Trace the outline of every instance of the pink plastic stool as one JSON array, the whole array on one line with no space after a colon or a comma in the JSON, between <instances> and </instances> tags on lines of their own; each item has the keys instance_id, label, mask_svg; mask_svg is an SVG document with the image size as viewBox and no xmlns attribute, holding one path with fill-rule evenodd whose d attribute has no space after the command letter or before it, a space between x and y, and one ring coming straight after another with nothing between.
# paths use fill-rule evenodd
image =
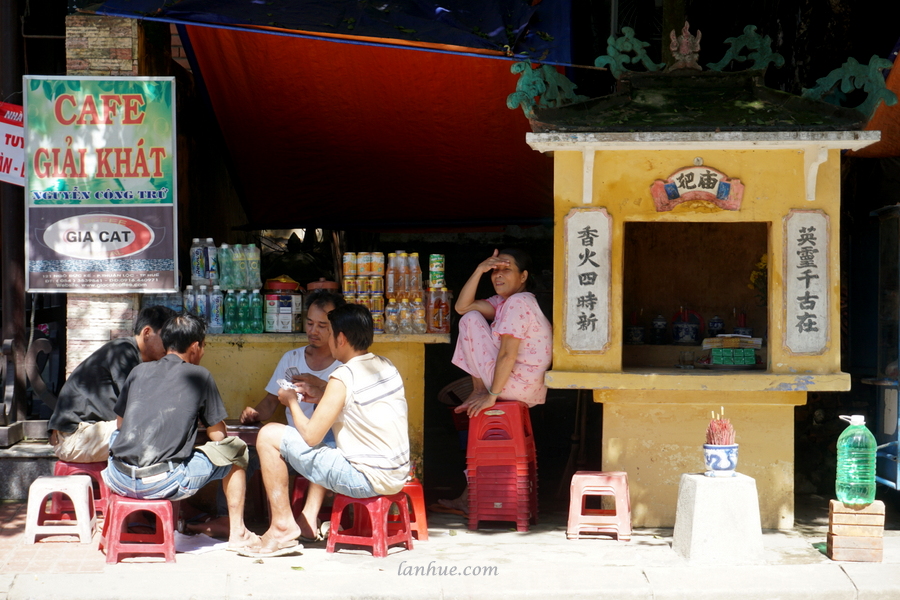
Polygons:
<instances>
[{"instance_id":1,"label":"pink plastic stool","mask_svg":"<svg viewBox=\"0 0 900 600\"><path fill-rule=\"evenodd\" d=\"M107 462L76 463L59 460L54 467L54 476L87 475L98 485L98 494L93 494L94 510L99 515L106 515L109 492L108 488L102 478L101 473L107 466ZM74 508L71 502L58 494L54 494L51 501L50 513L58 515L61 520L69 518L65 513L73 512Z\"/></svg>"},{"instance_id":2,"label":"pink plastic stool","mask_svg":"<svg viewBox=\"0 0 900 600\"><path fill-rule=\"evenodd\" d=\"M413 541L410 525L410 520L406 494L401 492L390 496L378 496L367 498L352 498L339 494L335 495L331 519L332 524L340 523L344 508L350 505L354 505L354 522L351 528L341 531L332 530L329 534L326 551L334 554L337 544L343 544L372 547L373 557L386 557L388 546L404 543L409 551L413 549ZM400 512L400 522L389 523L388 518L391 504L397 504ZM369 515L368 519L363 516L365 511Z\"/></svg>"},{"instance_id":3,"label":"pink plastic stool","mask_svg":"<svg viewBox=\"0 0 900 600\"><path fill-rule=\"evenodd\" d=\"M620 541L629 541L631 536L631 521L630 498L626 472L602 472L580 471L573 475L570 486L570 503L566 535L568 539L591 537L595 534L613 535ZM615 496L615 509L587 509L586 504L587 496Z\"/></svg>"},{"instance_id":4,"label":"pink plastic stool","mask_svg":"<svg viewBox=\"0 0 900 600\"><path fill-rule=\"evenodd\" d=\"M106 563L115 564L126 555L130 556L163 554L166 563L175 562L175 541L174 537L175 519L178 509L178 503L167 500L143 500L128 498L110 492L108 507L109 511L105 519L100 544L101 549L106 548ZM156 515L155 532L151 534L130 533L127 531L128 517L136 511L149 511Z\"/></svg>"}]
</instances>

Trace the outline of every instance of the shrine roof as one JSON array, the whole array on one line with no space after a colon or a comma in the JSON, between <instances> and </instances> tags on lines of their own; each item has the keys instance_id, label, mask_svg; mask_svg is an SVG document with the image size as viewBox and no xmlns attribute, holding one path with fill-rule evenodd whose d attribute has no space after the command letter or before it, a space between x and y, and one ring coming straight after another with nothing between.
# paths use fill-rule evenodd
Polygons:
<instances>
[{"instance_id":1,"label":"shrine roof","mask_svg":"<svg viewBox=\"0 0 900 600\"><path fill-rule=\"evenodd\" d=\"M670 72L632 72L621 78L616 93L555 108L535 108L531 126L535 133L564 132L638 132L643 131L666 132L782 132L805 131L857 131L863 129L867 118L857 110L838 107L823 101L809 99L769 88L763 84L764 70L753 70L737 72L701 71L684 69Z\"/></svg>"}]
</instances>

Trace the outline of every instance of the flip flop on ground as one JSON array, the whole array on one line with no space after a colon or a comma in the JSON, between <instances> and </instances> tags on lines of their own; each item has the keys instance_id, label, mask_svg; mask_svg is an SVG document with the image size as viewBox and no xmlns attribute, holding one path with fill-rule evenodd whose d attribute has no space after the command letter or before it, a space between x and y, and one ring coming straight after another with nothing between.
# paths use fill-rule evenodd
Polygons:
<instances>
[{"instance_id":1,"label":"flip flop on ground","mask_svg":"<svg viewBox=\"0 0 900 600\"><path fill-rule=\"evenodd\" d=\"M240 552L246 549L258 547L261 543L261 539L260 536L253 532L248 532L251 537L243 541L234 543L229 543L225 550L235 552Z\"/></svg>"},{"instance_id":2,"label":"flip flop on ground","mask_svg":"<svg viewBox=\"0 0 900 600\"><path fill-rule=\"evenodd\" d=\"M238 555L253 558L269 558L294 554L298 554L303 549L303 545L295 539L279 542L267 543L260 546L245 548L238 550Z\"/></svg>"},{"instance_id":3,"label":"flip flop on ground","mask_svg":"<svg viewBox=\"0 0 900 600\"><path fill-rule=\"evenodd\" d=\"M429 506L427 510L438 513L452 514L462 516L466 516L467 512L463 510L456 508L444 506L436 503Z\"/></svg>"},{"instance_id":4,"label":"flip flop on ground","mask_svg":"<svg viewBox=\"0 0 900 600\"><path fill-rule=\"evenodd\" d=\"M301 535L298 538L300 542L307 543L314 543L321 542L326 540L330 531L330 521L318 522L315 537L308 537Z\"/></svg>"}]
</instances>

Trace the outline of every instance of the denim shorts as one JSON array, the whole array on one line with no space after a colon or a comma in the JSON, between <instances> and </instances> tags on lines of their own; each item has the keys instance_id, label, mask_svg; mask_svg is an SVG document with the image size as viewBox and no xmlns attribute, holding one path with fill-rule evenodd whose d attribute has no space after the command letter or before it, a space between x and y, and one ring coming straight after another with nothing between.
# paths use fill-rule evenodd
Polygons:
<instances>
[{"instance_id":1,"label":"denim shorts","mask_svg":"<svg viewBox=\"0 0 900 600\"><path fill-rule=\"evenodd\" d=\"M111 462L115 459L109 457L110 464L102 473L105 483L115 494L138 499L157 499L180 500L194 495L209 482L222 479L231 471L233 465L215 466L203 452L194 449L189 459L182 463L173 465L173 469L159 475L142 478L136 478L122 472ZM118 433L118 429L109 440L112 445Z\"/></svg>"},{"instance_id":2,"label":"denim shorts","mask_svg":"<svg viewBox=\"0 0 900 600\"><path fill-rule=\"evenodd\" d=\"M291 467L308 480L340 494L355 498L366 498L378 495L373 489L367 478L350 463L336 447L333 437L325 440L315 447L310 447L294 427L285 427L280 446L280 453Z\"/></svg>"}]
</instances>

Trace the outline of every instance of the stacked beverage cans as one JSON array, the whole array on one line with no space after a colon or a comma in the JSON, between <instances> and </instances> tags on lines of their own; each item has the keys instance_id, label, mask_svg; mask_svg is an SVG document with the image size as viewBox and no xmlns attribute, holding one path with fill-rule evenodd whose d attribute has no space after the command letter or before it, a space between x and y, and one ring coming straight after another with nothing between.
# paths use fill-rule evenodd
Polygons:
<instances>
[{"instance_id":1,"label":"stacked beverage cans","mask_svg":"<svg viewBox=\"0 0 900 600\"><path fill-rule=\"evenodd\" d=\"M385 255L380 252L346 252L343 256L343 271L342 288L345 300L349 303L353 303L363 305L371 311L375 333L383 333L384 329L385 291Z\"/></svg>"}]
</instances>

